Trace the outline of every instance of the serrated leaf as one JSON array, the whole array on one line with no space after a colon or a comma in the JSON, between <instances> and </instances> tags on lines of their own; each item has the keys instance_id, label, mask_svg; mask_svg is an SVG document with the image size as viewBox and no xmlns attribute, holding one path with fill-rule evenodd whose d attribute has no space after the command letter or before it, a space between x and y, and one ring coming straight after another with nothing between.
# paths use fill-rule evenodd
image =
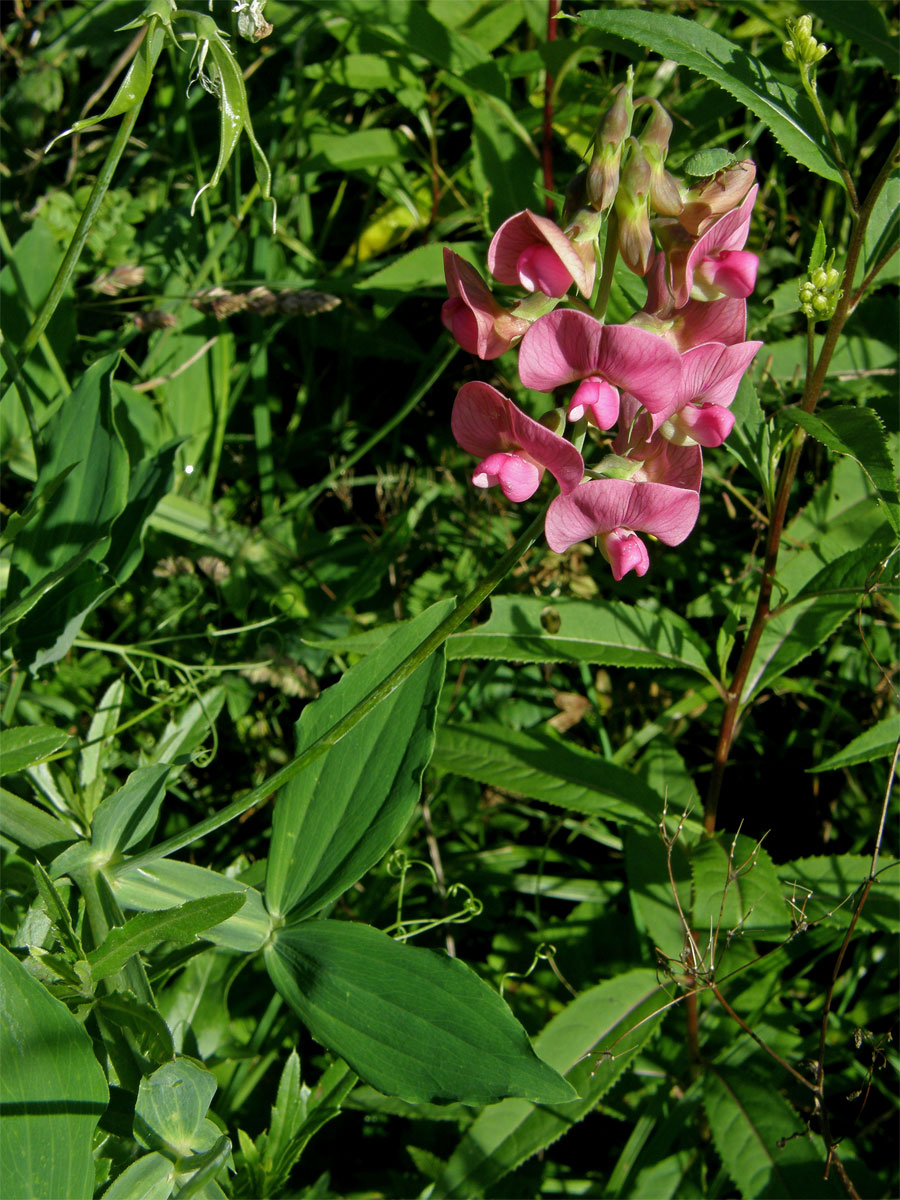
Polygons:
<instances>
[{"instance_id":1,"label":"serrated leaf","mask_svg":"<svg viewBox=\"0 0 900 1200\"><path fill-rule=\"evenodd\" d=\"M900 734L900 714L891 713L854 739L842 750L829 757L816 766L806 768L811 773L837 769L892 756L895 751Z\"/></svg>"},{"instance_id":2,"label":"serrated leaf","mask_svg":"<svg viewBox=\"0 0 900 1200\"><path fill-rule=\"evenodd\" d=\"M444 675L443 650L436 652L324 754L320 756L281 790L276 803L266 882L266 903L272 915L291 915L293 920L313 913L342 893L384 856L412 814L419 797L422 774L433 750L435 713ZM452 609L452 600L435 605L415 619L398 627L379 648L349 670L340 681L304 709L297 727L297 755L301 753L356 706L432 633Z\"/></svg>"},{"instance_id":3,"label":"serrated leaf","mask_svg":"<svg viewBox=\"0 0 900 1200\"><path fill-rule=\"evenodd\" d=\"M266 964L275 985L316 1039L344 1059L361 1078L383 1092L411 1101L459 1101L469 1104L487 1104L504 1096L524 1096L546 1104L574 1099L573 1089L532 1051L527 1035L500 996L459 960L393 940L367 925L325 920L280 928L266 949Z\"/></svg>"},{"instance_id":4,"label":"serrated leaf","mask_svg":"<svg viewBox=\"0 0 900 1200\"><path fill-rule=\"evenodd\" d=\"M5 948L0 947L0 1057L4 1066L0 1076L0 1099L6 1112L0 1126L0 1171L3 1195L89 1200L93 1194L94 1174L91 1145L94 1130L107 1105L108 1091L104 1074L95 1057L88 1034L67 1008L44 989Z\"/></svg>"},{"instance_id":5,"label":"serrated leaf","mask_svg":"<svg viewBox=\"0 0 900 1200\"><path fill-rule=\"evenodd\" d=\"M231 917L244 905L245 897L240 893L228 893L187 902L179 906L161 911L144 913L129 919L124 925L113 928L101 944L87 956L94 980L102 979L118 972L132 956L161 941L170 941L181 944L192 942L199 934Z\"/></svg>"},{"instance_id":6,"label":"serrated leaf","mask_svg":"<svg viewBox=\"0 0 900 1200\"><path fill-rule=\"evenodd\" d=\"M805 1200L812 1196L825 1198L844 1194L830 1181L826 1182L824 1158L808 1139L805 1125L769 1080L758 1079L748 1072L708 1067L704 1077L704 1106L715 1146L725 1168L746 1200L765 1200L769 1198Z\"/></svg>"},{"instance_id":7,"label":"serrated leaf","mask_svg":"<svg viewBox=\"0 0 900 1200\"><path fill-rule=\"evenodd\" d=\"M853 407L835 407L823 413L811 414L792 408L783 409L786 418L801 426L806 432L835 452L853 458L861 467L877 492L879 501L895 532L900 532L900 507L893 464L887 446L884 427L878 415L872 409Z\"/></svg>"},{"instance_id":8,"label":"serrated leaf","mask_svg":"<svg viewBox=\"0 0 900 1200\"><path fill-rule=\"evenodd\" d=\"M733 930L743 932L763 931L775 938L790 931L790 911L782 895L782 887L772 860L761 846L748 837L725 835L715 839L705 838L692 848L689 858L693 887L692 926L702 945L706 944L711 929L723 948L728 933Z\"/></svg>"},{"instance_id":9,"label":"serrated leaf","mask_svg":"<svg viewBox=\"0 0 900 1200\"><path fill-rule=\"evenodd\" d=\"M683 667L713 679L707 663L707 647L684 619L666 610L651 612L622 602L586 601L563 598L549 601L530 596L493 596L491 618L476 629L452 635L447 644L448 659L482 658L521 662L582 662L591 664L642 667Z\"/></svg>"},{"instance_id":10,"label":"serrated leaf","mask_svg":"<svg viewBox=\"0 0 900 1200\"><path fill-rule=\"evenodd\" d=\"M4 776L14 774L44 760L69 741L71 737L67 732L43 725L31 725L4 728L0 733L0 775Z\"/></svg>"},{"instance_id":11,"label":"serrated leaf","mask_svg":"<svg viewBox=\"0 0 900 1200\"><path fill-rule=\"evenodd\" d=\"M629 1066L633 1053L653 1035L664 1015L659 1009L667 1002L654 973L641 968L594 987L580 995L547 1025L534 1044L544 1059L562 1073L577 1090L580 1097L570 1103L541 1107L521 1100L506 1100L485 1110L465 1134L430 1193L434 1200L479 1196L511 1170L558 1139L589 1113Z\"/></svg>"},{"instance_id":12,"label":"serrated leaf","mask_svg":"<svg viewBox=\"0 0 900 1200\"><path fill-rule=\"evenodd\" d=\"M660 797L634 774L548 732L515 730L481 721L478 725L445 724L439 728L432 764L435 768L534 799L545 801L575 812L629 820L655 827L662 804Z\"/></svg>"},{"instance_id":13,"label":"serrated leaf","mask_svg":"<svg viewBox=\"0 0 900 1200\"><path fill-rule=\"evenodd\" d=\"M795 922L821 923L827 928L839 929L848 925L871 869L871 857L862 855L836 855L801 858L777 866L776 870L782 882L784 894L792 896ZM861 930L877 929L895 933L897 908L900 901L900 867L894 863L885 865L873 883L859 917L857 928Z\"/></svg>"},{"instance_id":14,"label":"serrated leaf","mask_svg":"<svg viewBox=\"0 0 900 1200\"><path fill-rule=\"evenodd\" d=\"M788 154L817 175L841 183L841 177L822 134L812 106L789 84L781 80L761 61L734 43L695 21L661 12L605 8L601 10L580 12L577 19L582 24L633 42L679 64L719 85L749 110L770 129L777 141Z\"/></svg>"}]
</instances>

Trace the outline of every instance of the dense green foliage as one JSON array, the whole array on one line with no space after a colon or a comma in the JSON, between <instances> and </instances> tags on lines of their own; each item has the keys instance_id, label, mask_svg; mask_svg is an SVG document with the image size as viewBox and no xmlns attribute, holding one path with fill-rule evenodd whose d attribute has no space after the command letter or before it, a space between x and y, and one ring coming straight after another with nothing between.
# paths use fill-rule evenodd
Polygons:
<instances>
[{"instance_id":1,"label":"dense green foliage","mask_svg":"<svg viewBox=\"0 0 900 1200\"><path fill-rule=\"evenodd\" d=\"M898 739L897 277L900 187L896 140L897 15L883 0L566 3L549 39L547 0L270 0L251 3L25 0L3 6L2 435L0 822L2 865L0 1195L55 1197L802 1197L895 1195L898 839L889 806ZM471 461L450 434L452 397L467 380L488 379L537 417L547 401L520 385L513 354L483 364L457 347L441 324L444 245L483 267L492 231L517 210L555 211L629 65L638 91L661 101L674 118L669 164L697 175L739 153L755 159L760 186L747 246L762 256L746 336L766 342L735 399L735 433L706 457L699 523L683 546L654 545L650 573L616 582L593 544L558 555L524 533L541 508L471 487ZM827 52L809 89L781 47L805 11ZM618 267L608 319L623 322L647 295L642 279ZM846 272L812 320L815 271Z\"/></svg>"}]
</instances>

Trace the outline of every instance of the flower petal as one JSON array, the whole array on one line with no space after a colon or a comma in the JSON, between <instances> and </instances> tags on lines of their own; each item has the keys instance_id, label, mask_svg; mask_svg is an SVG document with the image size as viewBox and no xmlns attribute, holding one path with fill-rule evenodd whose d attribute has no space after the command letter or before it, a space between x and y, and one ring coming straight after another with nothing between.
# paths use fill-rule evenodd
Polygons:
<instances>
[{"instance_id":1,"label":"flower petal","mask_svg":"<svg viewBox=\"0 0 900 1200\"><path fill-rule=\"evenodd\" d=\"M549 546L558 553L581 540L618 529L648 532L669 545L677 545L687 537L694 525L699 511L699 495L696 491L655 483L644 483L613 479L585 481L571 493L557 497L550 505L545 524L545 532Z\"/></svg>"},{"instance_id":2,"label":"flower petal","mask_svg":"<svg viewBox=\"0 0 900 1200\"><path fill-rule=\"evenodd\" d=\"M544 245L553 250L583 296L589 297L593 288L596 265L592 247L576 248L571 241L550 218L538 216L527 209L507 219L496 231L488 250L488 264L491 274L500 282L515 285L522 283L519 262L521 255L533 245Z\"/></svg>"},{"instance_id":3,"label":"flower petal","mask_svg":"<svg viewBox=\"0 0 900 1200\"><path fill-rule=\"evenodd\" d=\"M585 377L595 372L603 327L596 319L585 313L570 309L558 309L536 320L523 338L519 352L519 375L524 386L538 391L549 392L560 386Z\"/></svg>"},{"instance_id":4,"label":"flower petal","mask_svg":"<svg viewBox=\"0 0 900 1200\"><path fill-rule=\"evenodd\" d=\"M640 577L645 575L649 567L649 554L642 540L634 533L617 529L601 537L602 551L604 556L610 564L615 581L621 580L625 574L632 570Z\"/></svg>"}]
</instances>

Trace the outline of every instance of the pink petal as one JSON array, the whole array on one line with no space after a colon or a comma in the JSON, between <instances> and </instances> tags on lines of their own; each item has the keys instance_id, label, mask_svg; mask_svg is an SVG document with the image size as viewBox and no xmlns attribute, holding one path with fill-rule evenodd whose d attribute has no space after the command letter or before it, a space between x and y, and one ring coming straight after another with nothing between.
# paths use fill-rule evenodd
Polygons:
<instances>
[{"instance_id":1,"label":"pink petal","mask_svg":"<svg viewBox=\"0 0 900 1200\"><path fill-rule=\"evenodd\" d=\"M644 483L613 479L586 481L569 494L557 497L550 505L545 524L547 542L554 551L561 552L577 542L618 529L648 532L669 545L677 545L687 537L696 521L699 510L699 494L694 491L656 483Z\"/></svg>"},{"instance_id":2,"label":"pink petal","mask_svg":"<svg viewBox=\"0 0 900 1200\"><path fill-rule=\"evenodd\" d=\"M643 542L636 534L621 530L614 530L600 539L602 553L610 564L614 579L619 582L627 572L633 570L640 577L644 576L649 568L649 555Z\"/></svg>"},{"instance_id":3,"label":"pink petal","mask_svg":"<svg viewBox=\"0 0 900 1200\"><path fill-rule=\"evenodd\" d=\"M758 257L750 251L728 251L702 261L694 273L694 288L700 290L704 296L711 296L717 297L723 295L734 298L746 298L754 290L758 268Z\"/></svg>"},{"instance_id":4,"label":"pink petal","mask_svg":"<svg viewBox=\"0 0 900 1200\"><path fill-rule=\"evenodd\" d=\"M675 444L657 432L649 436L651 418L640 407L635 399L626 393L621 398L620 431L612 445L612 453L641 463L639 470L631 477L632 481L659 483L699 492L702 480L702 452L698 444Z\"/></svg>"},{"instance_id":5,"label":"pink petal","mask_svg":"<svg viewBox=\"0 0 900 1200\"><path fill-rule=\"evenodd\" d=\"M600 322L587 314L571 309L558 309L536 320L523 338L519 352L519 375L524 386L538 391L549 392L560 386L586 377L595 371L603 328Z\"/></svg>"},{"instance_id":6,"label":"pink petal","mask_svg":"<svg viewBox=\"0 0 900 1200\"><path fill-rule=\"evenodd\" d=\"M675 314L671 327L665 336L681 351L708 342L717 342L729 345L744 341L746 326L746 300L725 298L712 301L691 300Z\"/></svg>"},{"instance_id":7,"label":"pink petal","mask_svg":"<svg viewBox=\"0 0 900 1200\"><path fill-rule=\"evenodd\" d=\"M569 419L575 421L587 414L588 420L598 428L604 430L612 428L618 419L620 403L618 390L603 380L596 377L589 377L580 384L572 398L568 412Z\"/></svg>"},{"instance_id":8,"label":"pink petal","mask_svg":"<svg viewBox=\"0 0 900 1200\"><path fill-rule=\"evenodd\" d=\"M694 347L682 356L683 369L681 395L683 402L705 402L726 406L732 403L740 382L755 355L764 343L757 341L750 341L731 346L724 346L714 343Z\"/></svg>"},{"instance_id":9,"label":"pink petal","mask_svg":"<svg viewBox=\"0 0 900 1200\"><path fill-rule=\"evenodd\" d=\"M484 359L493 359L505 352L528 329L528 322L512 316L495 301L486 284L473 266L445 247L443 253L445 277L450 298L442 308L442 322L466 351Z\"/></svg>"},{"instance_id":10,"label":"pink petal","mask_svg":"<svg viewBox=\"0 0 900 1200\"><path fill-rule=\"evenodd\" d=\"M555 251L548 246L540 244L532 244L520 255L517 266L520 283L530 292L540 291L551 297L558 298L565 296L572 284L573 278Z\"/></svg>"},{"instance_id":11,"label":"pink petal","mask_svg":"<svg viewBox=\"0 0 900 1200\"><path fill-rule=\"evenodd\" d=\"M533 245L544 245L553 250L574 281L582 295L589 297L593 288L596 264L591 246L587 246L580 252L552 220L525 210L506 220L497 230L488 251L488 265L492 275L500 282L515 285L520 284L519 261L524 251Z\"/></svg>"},{"instance_id":12,"label":"pink petal","mask_svg":"<svg viewBox=\"0 0 900 1200\"><path fill-rule=\"evenodd\" d=\"M699 446L710 448L720 446L725 440L734 426L735 418L728 408L712 403L699 405L689 404L679 411L673 419L673 423L680 434L688 437Z\"/></svg>"},{"instance_id":13,"label":"pink petal","mask_svg":"<svg viewBox=\"0 0 900 1200\"><path fill-rule=\"evenodd\" d=\"M461 299L454 297L444 302L441 311L441 319L445 327L453 336L462 349L471 354L478 355L480 345L479 338L479 324L474 313Z\"/></svg>"},{"instance_id":14,"label":"pink petal","mask_svg":"<svg viewBox=\"0 0 900 1200\"><path fill-rule=\"evenodd\" d=\"M544 472L544 468L518 455L513 454L508 456L499 473L500 486L504 495L513 502L521 502L531 497L537 489Z\"/></svg>"},{"instance_id":15,"label":"pink petal","mask_svg":"<svg viewBox=\"0 0 900 1200\"><path fill-rule=\"evenodd\" d=\"M729 251L742 250L748 235L752 210L758 191L758 184L750 189L741 205L714 222L694 244L687 257L682 286L676 291L676 305L684 304L693 287L693 274L704 260Z\"/></svg>"},{"instance_id":16,"label":"pink petal","mask_svg":"<svg viewBox=\"0 0 900 1200\"><path fill-rule=\"evenodd\" d=\"M680 388L681 358L675 349L663 338L638 327L629 325L605 326L600 343L596 371L614 385L631 394L651 412L655 412L669 404Z\"/></svg>"},{"instance_id":17,"label":"pink petal","mask_svg":"<svg viewBox=\"0 0 900 1200\"><path fill-rule=\"evenodd\" d=\"M461 447L482 461L499 452L510 453L534 463L538 468L548 468L556 478L564 494L578 486L584 474L584 462L578 450L569 442L520 411L513 402L489 385L481 382L472 382L463 386L457 395L451 416L451 429L456 440ZM504 475L501 470L498 475L502 488ZM519 467L507 467L507 471L519 471Z\"/></svg>"}]
</instances>

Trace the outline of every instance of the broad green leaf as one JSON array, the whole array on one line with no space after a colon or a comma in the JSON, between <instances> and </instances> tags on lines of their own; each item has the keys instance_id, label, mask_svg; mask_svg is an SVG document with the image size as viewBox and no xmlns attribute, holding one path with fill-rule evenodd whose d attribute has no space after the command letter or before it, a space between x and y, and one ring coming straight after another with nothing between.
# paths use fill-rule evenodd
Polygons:
<instances>
[{"instance_id":1,"label":"broad green leaf","mask_svg":"<svg viewBox=\"0 0 900 1200\"><path fill-rule=\"evenodd\" d=\"M266 949L266 964L276 986L316 1039L344 1059L362 1079L381 1091L413 1102L457 1100L469 1104L485 1104L509 1095L523 1096L540 1103L558 1103L574 1098L572 1087L535 1055L524 1031L500 997L464 964L439 953L403 944L366 925L327 920L307 922L279 929Z\"/></svg>"},{"instance_id":2,"label":"broad green leaf","mask_svg":"<svg viewBox=\"0 0 900 1200\"><path fill-rule=\"evenodd\" d=\"M273 915L291 915L293 921L314 912L338 896L384 856L412 814L419 797L422 775L433 750L435 713L444 674L443 650L436 652L341 739L282 789L276 802L266 884L266 904ZM297 726L296 754L300 754L380 684L446 618L453 604L447 600L397 628L379 648L349 670L342 679L303 711Z\"/></svg>"},{"instance_id":3,"label":"broad green leaf","mask_svg":"<svg viewBox=\"0 0 900 1200\"><path fill-rule=\"evenodd\" d=\"M225 688L218 684L201 695L183 710L176 719L168 722L159 740L144 760L149 765L165 762L174 763L174 773L189 762L196 748L209 736L225 700Z\"/></svg>"},{"instance_id":4,"label":"broad green leaf","mask_svg":"<svg viewBox=\"0 0 900 1200\"><path fill-rule=\"evenodd\" d=\"M169 1200L175 1185L175 1165L157 1151L143 1156L128 1166L103 1194L102 1200Z\"/></svg>"},{"instance_id":5,"label":"broad green leaf","mask_svg":"<svg viewBox=\"0 0 900 1200\"><path fill-rule=\"evenodd\" d=\"M117 852L123 852L136 844L153 830L165 792L170 764L158 764L153 766L139 768L131 773L123 786L103 800L95 812L92 824L92 843L98 853L110 856Z\"/></svg>"},{"instance_id":6,"label":"broad green leaf","mask_svg":"<svg viewBox=\"0 0 900 1200\"><path fill-rule=\"evenodd\" d=\"M813 1196L824 1198L843 1195L833 1182L826 1182L824 1157L809 1139L805 1125L770 1080L763 1081L745 1070L708 1067L704 1075L704 1107L715 1147L726 1170L746 1200L764 1200L768 1198L807 1200Z\"/></svg>"},{"instance_id":7,"label":"broad green leaf","mask_svg":"<svg viewBox=\"0 0 900 1200\"><path fill-rule=\"evenodd\" d=\"M705 946L712 929L722 951L730 931L745 932L763 931L775 938L790 931L790 911L782 895L783 890L776 869L767 853L759 844L744 836L733 838L726 835L715 839L702 839L691 851L689 857L693 888L692 926Z\"/></svg>"},{"instance_id":8,"label":"broad green leaf","mask_svg":"<svg viewBox=\"0 0 900 1200\"><path fill-rule=\"evenodd\" d=\"M827 758L817 765L806 769L811 773L837 769L892 756L895 751L900 734L900 714L891 713L854 739L842 750Z\"/></svg>"},{"instance_id":9,"label":"broad green leaf","mask_svg":"<svg viewBox=\"0 0 900 1200\"><path fill-rule=\"evenodd\" d=\"M679 64L719 85L767 126L786 153L816 174L839 183L841 178L811 106L804 96L777 76L759 59L726 38L696 21L659 12L617 8L580 12L577 19L580 23L635 43Z\"/></svg>"},{"instance_id":10,"label":"broad green leaf","mask_svg":"<svg viewBox=\"0 0 900 1200\"><path fill-rule=\"evenodd\" d=\"M126 505L113 523L111 530L111 542L106 561L107 567L119 584L124 583L137 567L143 555L143 537L149 520L161 500L172 488L175 456L183 440L177 437L160 448L152 456L132 466Z\"/></svg>"},{"instance_id":11,"label":"broad green leaf","mask_svg":"<svg viewBox=\"0 0 900 1200\"><path fill-rule=\"evenodd\" d=\"M853 407L836 407L817 414L810 414L794 408L783 409L785 417L799 425L809 434L835 452L849 456L857 461L877 492L879 501L895 532L900 532L900 507L894 469L881 420L872 409Z\"/></svg>"},{"instance_id":12,"label":"broad green leaf","mask_svg":"<svg viewBox=\"0 0 900 1200\"><path fill-rule=\"evenodd\" d=\"M208 1109L217 1088L216 1080L212 1073L191 1061L179 1058L158 1068L153 1074L141 1080L135 1107L134 1132L136 1139L149 1150L160 1149L165 1153L176 1152L178 1156L187 1156L196 1150L207 1151L204 1123Z\"/></svg>"},{"instance_id":13,"label":"broad green leaf","mask_svg":"<svg viewBox=\"0 0 900 1200\"><path fill-rule=\"evenodd\" d=\"M222 894L238 894L244 897L244 905L238 912L217 926L206 930L205 938L219 945L245 953L253 953L262 947L271 932L271 922L260 893L236 880L207 869L170 859L164 859L138 868L129 868L127 862L121 864L111 873L110 884L119 904L124 908L154 912L167 909L187 901Z\"/></svg>"},{"instance_id":14,"label":"broad green leaf","mask_svg":"<svg viewBox=\"0 0 900 1200\"><path fill-rule=\"evenodd\" d=\"M0 829L5 837L46 857L53 857L78 838L76 832L61 820L5 789L0 789Z\"/></svg>"},{"instance_id":15,"label":"broad green leaf","mask_svg":"<svg viewBox=\"0 0 900 1200\"><path fill-rule=\"evenodd\" d=\"M159 1011L150 1004L139 1001L132 991L115 991L100 996L95 1003L95 1008L109 1022L129 1031L134 1037L138 1048L152 1061L161 1065L175 1057L175 1047L172 1033Z\"/></svg>"},{"instance_id":16,"label":"broad green leaf","mask_svg":"<svg viewBox=\"0 0 900 1200\"><path fill-rule=\"evenodd\" d=\"M119 722L125 690L124 679L118 678L106 689L92 717L79 758L79 781L82 791L82 811L88 821L92 818L105 788L105 773L103 769L111 749L112 736Z\"/></svg>"},{"instance_id":17,"label":"broad green leaf","mask_svg":"<svg viewBox=\"0 0 900 1200\"><path fill-rule=\"evenodd\" d=\"M583 992L547 1025L534 1044L544 1059L566 1077L580 1095L570 1103L538 1106L519 1099L504 1100L481 1113L459 1143L430 1195L436 1199L479 1196L506 1174L533 1155L545 1149L587 1115L632 1063L634 1053L653 1035L662 1017L661 1007L668 1001L653 972L640 968Z\"/></svg>"},{"instance_id":18,"label":"broad green leaf","mask_svg":"<svg viewBox=\"0 0 900 1200\"><path fill-rule=\"evenodd\" d=\"M896 278L896 250L887 258L888 253L895 246L900 238L900 169L891 174L876 201L865 233L863 249L853 282L853 287L859 287L871 270L880 264L879 273L875 278L874 286L892 284Z\"/></svg>"},{"instance_id":19,"label":"broad green leaf","mask_svg":"<svg viewBox=\"0 0 900 1200\"><path fill-rule=\"evenodd\" d=\"M36 485L38 492L68 468L72 468L58 489L53 504L47 506L21 531L11 557L9 591L13 596L27 584L34 584L70 560L87 541L98 536L103 539L92 555L99 559L106 552L108 528L125 507L128 488L128 458L113 422L111 381L118 357L108 355L89 367L46 429L44 442L51 450L40 471Z\"/></svg>"},{"instance_id":20,"label":"broad green leaf","mask_svg":"<svg viewBox=\"0 0 900 1200\"><path fill-rule=\"evenodd\" d=\"M809 856L776 867L783 886L783 894L791 897L795 923L822 924L826 928L841 929L849 924L871 869L871 857L862 855ZM882 930L894 933L896 929L897 906L900 901L900 867L895 863L883 863L873 883L859 917L857 928L861 930Z\"/></svg>"},{"instance_id":21,"label":"broad green leaf","mask_svg":"<svg viewBox=\"0 0 900 1200\"><path fill-rule=\"evenodd\" d=\"M393 130L381 128L374 128L337 134L314 131L309 136L309 155L304 164L306 170L319 172L334 171L372 170L398 163L414 156L414 148L409 140Z\"/></svg>"},{"instance_id":22,"label":"broad green leaf","mask_svg":"<svg viewBox=\"0 0 900 1200\"><path fill-rule=\"evenodd\" d=\"M14 774L47 758L71 739L67 732L48 726L33 725L29 726L8 727L0 731L0 775L5 776Z\"/></svg>"},{"instance_id":23,"label":"broad green leaf","mask_svg":"<svg viewBox=\"0 0 900 1200\"><path fill-rule=\"evenodd\" d=\"M548 732L513 730L504 726L481 723L464 726L449 723L439 728L432 766L442 771L461 775L484 784L585 814L627 820L656 827L663 800L634 774Z\"/></svg>"},{"instance_id":24,"label":"broad green leaf","mask_svg":"<svg viewBox=\"0 0 900 1200\"><path fill-rule=\"evenodd\" d=\"M0 1127L0 1174L5 1197L33 1197L40 1200L91 1200L94 1181L92 1136L109 1098L106 1081L85 1029L60 1001L51 996L5 948L0 947L0 1057L3 1067L0 1077L0 1099L5 1112Z\"/></svg>"},{"instance_id":25,"label":"broad green leaf","mask_svg":"<svg viewBox=\"0 0 900 1200\"><path fill-rule=\"evenodd\" d=\"M198 935L233 916L244 904L245 896L240 893L225 893L188 902L167 910L144 913L128 920L124 925L113 928L99 946L88 955L92 977L96 980L100 980L118 972L131 956L163 941L170 941L180 944L193 942Z\"/></svg>"},{"instance_id":26,"label":"broad green leaf","mask_svg":"<svg viewBox=\"0 0 900 1200\"><path fill-rule=\"evenodd\" d=\"M679 912L668 868L666 848L658 831L632 828L627 831L625 839L625 861L628 884L628 894L637 928L648 937L654 951L670 962L673 972L679 974L678 962L684 957L686 927ZM672 875L678 890L678 897L685 920L689 919L691 908L691 882L688 855L697 835L684 830L674 846L672 853ZM670 816L668 824L669 837L674 834L675 822Z\"/></svg>"},{"instance_id":27,"label":"broad green leaf","mask_svg":"<svg viewBox=\"0 0 900 1200\"><path fill-rule=\"evenodd\" d=\"M48 481L40 493L35 492L21 513L11 513L7 519L0 537L0 549L14 542L19 533L51 500L67 476L76 464L71 464L53 479Z\"/></svg>"},{"instance_id":28,"label":"broad green leaf","mask_svg":"<svg viewBox=\"0 0 900 1200\"><path fill-rule=\"evenodd\" d=\"M696 671L708 679L713 679L706 662L708 649L683 618L665 610L652 612L620 602L586 601L563 598L549 601L530 596L493 596L490 619L476 629L452 635L447 646L449 659L482 658L521 662L569 662L638 667L681 667Z\"/></svg>"}]
</instances>

